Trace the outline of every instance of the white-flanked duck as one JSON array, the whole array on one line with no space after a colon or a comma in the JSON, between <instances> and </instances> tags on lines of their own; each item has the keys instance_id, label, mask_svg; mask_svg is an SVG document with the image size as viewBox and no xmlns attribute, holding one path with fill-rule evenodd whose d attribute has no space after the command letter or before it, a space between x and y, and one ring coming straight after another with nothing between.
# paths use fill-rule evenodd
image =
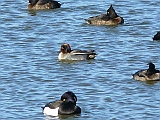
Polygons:
<instances>
[{"instance_id":1,"label":"white-flanked duck","mask_svg":"<svg viewBox=\"0 0 160 120\"><path fill-rule=\"evenodd\" d=\"M114 9L113 10L112 4L108 10L107 9L107 14L102 14L97 16L91 17L87 19L84 20L89 24L96 25L114 25L123 24L124 23L124 19L122 17L118 16Z\"/></svg>"},{"instance_id":2,"label":"white-flanked duck","mask_svg":"<svg viewBox=\"0 0 160 120\"><path fill-rule=\"evenodd\" d=\"M60 51L58 58L60 60L85 60L94 59L95 58L97 54L93 51L95 50L71 50L71 48L69 44L65 43L61 45L60 49L61 53Z\"/></svg>"},{"instance_id":3,"label":"white-flanked duck","mask_svg":"<svg viewBox=\"0 0 160 120\"><path fill-rule=\"evenodd\" d=\"M142 70L138 71L134 74L133 75L133 79L143 81L155 81L160 80L160 71L155 69L155 65L151 62L149 62L148 66L149 64L149 68L146 70Z\"/></svg>"},{"instance_id":4,"label":"white-flanked duck","mask_svg":"<svg viewBox=\"0 0 160 120\"><path fill-rule=\"evenodd\" d=\"M67 92L66 92L62 95L60 100L55 101L47 103L43 108L42 106L42 111L45 115L52 116L65 115L80 114L81 112L81 108L78 106L76 106L77 98L75 94L73 92L69 91Z\"/></svg>"},{"instance_id":5,"label":"white-flanked duck","mask_svg":"<svg viewBox=\"0 0 160 120\"><path fill-rule=\"evenodd\" d=\"M62 5L58 2L53 0L28 0L29 2L28 9L33 9L37 10L44 9L51 9L60 8L61 6Z\"/></svg>"}]
</instances>

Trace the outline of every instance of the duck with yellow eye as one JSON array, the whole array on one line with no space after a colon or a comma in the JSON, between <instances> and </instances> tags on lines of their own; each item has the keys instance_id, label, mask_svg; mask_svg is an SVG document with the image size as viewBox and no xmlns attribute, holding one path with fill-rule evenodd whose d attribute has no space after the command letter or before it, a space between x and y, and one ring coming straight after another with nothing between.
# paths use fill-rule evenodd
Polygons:
<instances>
[{"instance_id":1,"label":"duck with yellow eye","mask_svg":"<svg viewBox=\"0 0 160 120\"><path fill-rule=\"evenodd\" d=\"M47 103L43 108L42 106L42 112L46 115L51 116L66 115L79 114L81 113L81 109L80 107L76 105L77 99L76 95L73 92L69 91L67 92L66 92L62 95L60 100L55 101Z\"/></svg>"},{"instance_id":2,"label":"duck with yellow eye","mask_svg":"<svg viewBox=\"0 0 160 120\"><path fill-rule=\"evenodd\" d=\"M114 25L123 24L124 23L124 19L122 17L118 16L114 9L113 8L111 4L110 7L107 11L107 14L102 14L97 16L91 17L87 19L84 20L89 24L96 25Z\"/></svg>"}]
</instances>

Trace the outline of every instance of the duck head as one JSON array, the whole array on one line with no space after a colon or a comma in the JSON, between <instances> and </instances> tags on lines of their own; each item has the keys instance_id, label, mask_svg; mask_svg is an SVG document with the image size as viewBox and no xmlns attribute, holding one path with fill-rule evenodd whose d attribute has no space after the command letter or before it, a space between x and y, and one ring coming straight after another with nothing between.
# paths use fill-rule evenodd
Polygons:
<instances>
[{"instance_id":1,"label":"duck head","mask_svg":"<svg viewBox=\"0 0 160 120\"><path fill-rule=\"evenodd\" d=\"M65 92L61 97L61 101L66 102L72 102L75 106L76 104L77 98L75 94L73 92L69 91L67 92Z\"/></svg>"},{"instance_id":2,"label":"duck head","mask_svg":"<svg viewBox=\"0 0 160 120\"><path fill-rule=\"evenodd\" d=\"M155 70L155 65L151 62L148 63L149 67L149 70Z\"/></svg>"},{"instance_id":3,"label":"duck head","mask_svg":"<svg viewBox=\"0 0 160 120\"><path fill-rule=\"evenodd\" d=\"M147 70L147 74L146 72L147 75L152 75L160 71L155 69L155 65L151 62L150 62L148 63L149 67Z\"/></svg>"},{"instance_id":4,"label":"duck head","mask_svg":"<svg viewBox=\"0 0 160 120\"><path fill-rule=\"evenodd\" d=\"M71 48L69 44L65 43L66 44L62 44L60 50L63 54L70 53L71 52Z\"/></svg>"},{"instance_id":5,"label":"duck head","mask_svg":"<svg viewBox=\"0 0 160 120\"><path fill-rule=\"evenodd\" d=\"M112 6L112 4L109 9L107 11L107 16L108 16L112 19L118 17L117 13L115 11Z\"/></svg>"}]
</instances>

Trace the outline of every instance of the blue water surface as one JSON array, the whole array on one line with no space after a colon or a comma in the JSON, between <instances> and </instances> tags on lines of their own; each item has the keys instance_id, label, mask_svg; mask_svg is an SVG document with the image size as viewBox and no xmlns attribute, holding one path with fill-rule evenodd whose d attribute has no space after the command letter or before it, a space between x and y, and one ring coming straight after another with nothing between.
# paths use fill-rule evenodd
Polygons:
<instances>
[{"instance_id":1,"label":"blue water surface","mask_svg":"<svg viewBox=\"0 0 160 120\"><path fill-rule=\"evenodd\" d=\"M1 120L35 120L64 119L93 120L97 119L106 120L158 120L160 117L160 82L143 82L132 80L132 74L138 70L148 68L147 62L151 61L155 64L157 69L160 69L160 42L151 39L160 29L160 9L160 0L114 0L110 1L102 0L70 0L60 1L62 4L61 8L52 10L47 10L31 11L27 10L28 1L24 0L1 0L0 18L1 26L0 32L1 36L0 43L0 88L1 94L0 101ZM72 91L76 94L78 99L77 104L82 110L82 114L78 116L56 117L50 117L43 115L41 107L50 102L59 99L62 94L68 90ZM60 45L64 43L69 43L73 49L84 49L95 50L98 55L94 60L71 62L59 62L58 57ZM123 25L115 26L95 26L86 24L84 19L93 16L104 14L111 4L112 4L118 15L122 16L125 22Z\"/></svg>"}]
</instances>

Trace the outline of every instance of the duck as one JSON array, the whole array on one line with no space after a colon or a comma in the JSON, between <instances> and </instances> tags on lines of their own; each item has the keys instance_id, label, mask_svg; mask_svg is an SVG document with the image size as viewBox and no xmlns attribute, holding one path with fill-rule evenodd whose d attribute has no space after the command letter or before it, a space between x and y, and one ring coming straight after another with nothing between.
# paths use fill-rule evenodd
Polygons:
<instances>
[{"instance_id":1,"label":"duck","mask_svg":"<svg viewBox=\"0 0 160 120\"><path fill-rule=\"evenodd\" d=\"M159 31L154 35L153 40L160 40L160 31Z\"/></svg>"},{"instance_id":2,"label":"duck","mask_svg":"<svg viewBox=\"0 0 160 120\"><path fill-rule=\"evenodd\" d=\"M114 9L112 5L110 5L109 9L108 9L106 14L102 14L97 16L91 17L87 19L83 19L89 24L96 25L114 25L123 24L124 23L124 19L122 17L118 16Z\"/></svg>"},{"instance_id":3,"label":"duck","mask_svg":"<svg viewBox=\"0 0 160 120\"><path fill-rule=\"evenodd\" d=\"M149 67L150 68L138 71L132 75L133 77L133 79L143 81L156 81L160 80L160 71L156 69L155 70L155 65L151 62L148 63Z\"/></svg>"},{"instance_id":4,"label":"duck","mask_svg":"<svg viewBox=\"0 0 160 120\"><path fill-rule=\"evenodd\" d=\"M80 114L81 113L81 109L80 107L76 105L77 99L76 95L71 91L69 91L65 92L61 97L60 100L58 100L51 102L47 103L43 108L42 106L42 112L44 115L51 116L66 115Z\"/></svg>"},{"instance_id":5,"label":"duck","mask_svg":"<svg viewBox=\"0 0 160 120\"><path fill-rule=\"evenodd\" d=\"M28 8L29 10L33 10L34 8L34 10L47 9L54 9L62 7L60 6L62 5L58 2L53 0L27 0L29 1Z\"/></svg>"},{"instance_id":6,"label":"duck","mask_svg":"<svg viewBox=\"0 0 160 120\"><path fill-rule=\"evenodd\" d=\"M94 59L96 56L97 55L94 50L71 50L71 48L69 44L67 43L63 43L65 44L62 44L60 48L60 52L58 58L60 60L85 60Z\"/></svg>"}]
</instances>

